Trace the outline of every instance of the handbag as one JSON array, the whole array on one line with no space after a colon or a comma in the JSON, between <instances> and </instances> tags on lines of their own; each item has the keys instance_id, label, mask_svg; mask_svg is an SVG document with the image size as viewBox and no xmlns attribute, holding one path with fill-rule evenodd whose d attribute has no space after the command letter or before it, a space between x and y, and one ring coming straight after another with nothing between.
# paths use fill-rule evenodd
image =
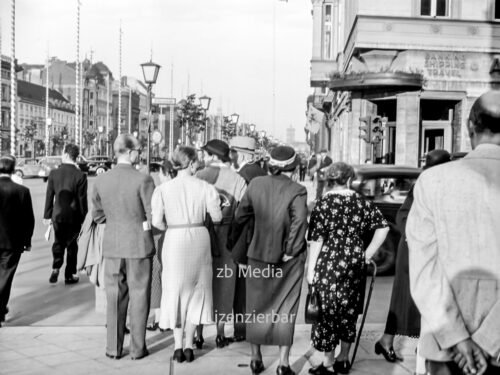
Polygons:
<instances>
[{"instance_id":1,"label":"handbag","mask_svg":"<svg viewBox=\"0 0 500 375\"><path fill-rule=\"evenodd\" d=\"M315 323L319 320L320 312L320 298L319 293L313 285L309 285L308 293L306 298L305 317L305 324L311 324Z\"/></svg>"}]
</instances>

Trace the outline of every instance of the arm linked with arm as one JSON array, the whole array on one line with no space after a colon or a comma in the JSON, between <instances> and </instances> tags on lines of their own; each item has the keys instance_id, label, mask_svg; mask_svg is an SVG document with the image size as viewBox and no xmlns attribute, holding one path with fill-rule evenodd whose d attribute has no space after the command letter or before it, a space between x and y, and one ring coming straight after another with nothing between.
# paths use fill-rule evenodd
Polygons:
<instances>
[{"instance_id":1,"label":"arm linked with arm","mask_svg":"<svg viewBox=\"0 0 500 375\"><path fill-rule=\"evenodd\" d=\"M237 208L232 222L231 231L231 243L234 244L237 242L242 233L244 229L246 224L254 217L254 213L253 206L249 192L249 188L247 188L245 193Z\"/></svg>"},{"instance_id":2,"label":"arm linked with arm","mask_svg":"<svg viewBox=\"0 0 500 375\"><path fill-rule=\"evenodd\" d=\"M460 342L470 337L455 299L454 293L444 271L438 252L437 237L433 214L429 208L433 203L431 198L432 192L426 194L425 189L427 181L423 175L417 182L414 189L414 201L407 220L406 231L408 240L409 254L410 286L411 294L423 318L430 326L435 338L442 349L448 349Z\"/></svg>"},{"instance_id":3,"label":"arm linked with arm","mask_svg":"<svg viewBox=\"0 0 500 375\"><path fill-rule=\"evenodd\" d=\"M373 237L365 252L365 255L367 259L371 259L381 246L384 242L390 229L389 227L385 227L381 228L377 228L374 233Z\"/></svg>"},{"instance_id":4,"label":"arm linked with arm","mask_svg":"<svg viewBox=\"0 0 500 375\"><path fill-rule=\"evenodd\" d=\"M289 207L290 221L290 227L285 253L288 256L294 257L304 250L305 243L305 237L307 229L307 192L304 187L301 192L294 198Z\"/></svg>"},{"instance_id":5,"label":"arm linked with arm","mask_svg":"<svg viewBox=\"0 0 500 375\"><path fill-rule=\"evenodd\" d=\"M142 182L140 188L140 196L144 211L147 222L150 224L152 223L152 205L151 205L153 193L155 188L154 186L154 182L151 176L148 175Z\"/></svg>"},{"instance_id":6,"label":"arm linked with arm","mask_svg":"<svg viewBox=\"0 0 500 375\"><path fill-rule=\"evenodd\" d=\"M152 225L160 230L165 230L166 226L164 221L165 215L164 205L162 195L159 187L154 190L151 203L152 207Z\"/></svg>"}]
</instances>

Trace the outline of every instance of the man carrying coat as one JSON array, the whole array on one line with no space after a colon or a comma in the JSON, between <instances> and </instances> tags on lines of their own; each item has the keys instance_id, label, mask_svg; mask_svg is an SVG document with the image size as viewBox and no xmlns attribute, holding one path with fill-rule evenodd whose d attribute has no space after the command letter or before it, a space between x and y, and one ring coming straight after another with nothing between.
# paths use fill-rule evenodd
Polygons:
<instances>
[{"instance_id":1,"label":"man carrying coat","mask_svg":"<svg viewBox=\"0 0 500 375\"><path fill-rule=\"evenodd\" d=\"M132 359L140 359L148 355L145 341L146 327L150 304L150 297L152 262L154 251L153 238L151 228L151 200L154 188L154 183L151 177L136 170L133 166L139 161L140 147L136 138L127 134L121 134L114 143L114 151L117 158L117 166L110 171L99 176L95 184L92 199L93 206L92 217L98 223L106 223L103 242L105 285L107 300L107 340L106 355L113 359L121 359L128 305L130 300L130 325L131 337L129 353Z\"/></svg>"}]
</instances>

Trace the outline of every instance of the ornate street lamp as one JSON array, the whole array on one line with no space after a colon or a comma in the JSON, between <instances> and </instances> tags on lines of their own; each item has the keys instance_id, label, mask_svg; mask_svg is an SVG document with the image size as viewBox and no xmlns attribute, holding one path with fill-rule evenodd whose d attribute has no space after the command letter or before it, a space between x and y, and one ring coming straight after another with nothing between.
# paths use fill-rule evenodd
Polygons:
<instances>
[{"instance_id":1,"label":"ornate street lamp","mask_svg":"<svg viewBox=\"0 0 500 375\"><path fill-rule=\"evenodd\" d=\"M250 124L249 127L251 133L254 133L256 128L256 125L254 124Z\"/></svg>"},{"instance_id":2,"label":"ornate street lamp","mask_svg":"<svg viewBox=\"0 0 500 375\"><path fill-rule=\"evenodd\" d=\"M231 120L232 124L237 125L238 123L239 118L239 114L235 113L234 113L230 116L231 118Z\"/></svg>"},{"instance_id":3,"label":"ornate street lamp","mask_svg":"<svg viewBox=\"0 0 500 375\"><path fill-rule=\"evenodd\" d=\"M205 132L205 141L208 141L208 137L207 120L207 112L210 106L211 102L211 98L205 95L199 98L200 106L201 108L204 112Z\"/></svg>"},{"instance_id":4,"label":"ornate street lamp","mask_svg":"<svg viewBox=\"0 0 500 375\"><path fill-rule=\"evenodd\" d=\"M161 66L155 63L150 60L150 62L143 63L141 66L143 71L144 81L148 86L148 119L147 142L147 169L149 174L150 168L150 146L151 120L152 98L152 86L156 83L159 72Z\"/></svg>"}]
</instances>

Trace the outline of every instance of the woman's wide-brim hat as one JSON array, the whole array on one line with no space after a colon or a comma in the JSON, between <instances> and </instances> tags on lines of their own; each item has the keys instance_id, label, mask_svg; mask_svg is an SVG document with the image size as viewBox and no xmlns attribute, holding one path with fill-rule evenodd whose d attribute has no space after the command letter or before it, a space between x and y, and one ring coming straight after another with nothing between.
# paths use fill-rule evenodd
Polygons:
<instances>
[{"instance_id":1,"label":"woman's wide-brim hat","mask_svg":"<svg viewBox=\"0 0 500 375\"><path fill-rule=\"evenodd\" d=\"M300 159L293 148L289 146L277 146L272 150L270 154L270 158L268 164L273 167L277 168L285 172L291 171L295 170L299 163L300 163Z\"/></svg>"},{"instance_id":2,"label":"woman's wide-brim hat","mask_svg":"<svg viewBox=\"0 0 500 375\"><path fill-rule=\"evenodd\" d=\"M215 139L208 141L205 145L200 148L205 151L206 151L211 154L218 156L223 162L227 162L231 161L229 154L230 150L229 145L225 142L221 140Z\"/></svg>"}]
</instances>

